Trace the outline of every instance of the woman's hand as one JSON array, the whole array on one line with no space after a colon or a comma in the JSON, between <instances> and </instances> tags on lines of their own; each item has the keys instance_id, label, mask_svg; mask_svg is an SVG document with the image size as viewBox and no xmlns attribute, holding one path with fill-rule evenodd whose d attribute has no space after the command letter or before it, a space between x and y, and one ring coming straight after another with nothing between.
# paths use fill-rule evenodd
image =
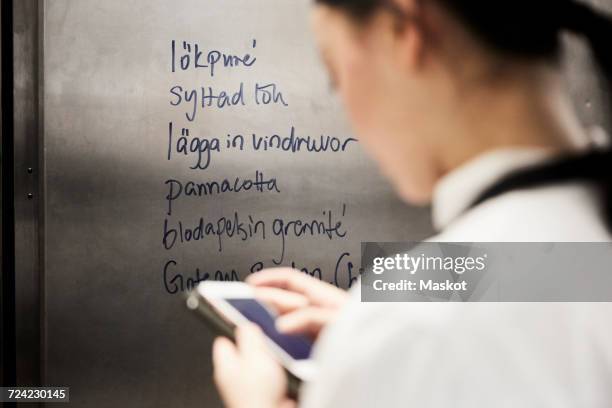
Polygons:
<instances>
[{"instance_id":1,"label":"woman's hand","mask_svg":"<svg viewBox=\"0 0 612 408\"><path fill-rule=\"evenodd\" d=\"M287 380L284 370L272 355L261 331L256 325L248 324L236 328L236 344L223 337L216 339L213 346L214 379L225 405L229 408L295 408L297 403L287 397ZM277 309L280 315L277 321L278 330L287 333L305 333L315 338L324 326L332 320L348 299L347 293L333 286L310 277L298 271L287 268L265 270L252 275L247 280L255 289L257 298L268 303Z\"/></svg>"},{"instance_id":2,"label":"woman's hand","mask_svg":"<svg viewBox=\"0 0 612 408\"><path fill-rule=\"evenodd\" d=\"M231 408L295 408L297 403L287 397L287 379L284 371L277 361L273 358L264 337L259 328L251 324L247 324L236 329L236 345L224 337L217 338L213 345L214 380L226 407Z\"/></svg>"},{"instance_id":3,"label":"woman's hand","mask_svg":"<svg viewBox=\"0 0 612 408\"><path fill-rule=\"evenodd\" d=\"M277 327L279 331L289 334L303 333L316 338L320 332L329 322L333 320L342 306L347 302L349 295L344 291L334 286L311 277L299 271L289 268L266 269L251 275L245 281L255 287L255 294L257 298L273 306L278 312L280 316L277 320Z\"/></svg>"}]
</instances>

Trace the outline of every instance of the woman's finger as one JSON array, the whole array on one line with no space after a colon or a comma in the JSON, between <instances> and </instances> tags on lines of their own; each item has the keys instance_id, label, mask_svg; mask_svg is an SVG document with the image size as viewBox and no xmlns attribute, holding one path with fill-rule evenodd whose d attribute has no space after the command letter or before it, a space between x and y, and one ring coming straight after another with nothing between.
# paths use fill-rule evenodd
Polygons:
<instances>
[{"instance_id":1,"label":"woman's finger","mask_svg":"<svg viewBox=\"0 0 612 408\"><path fill-rule=\"evenodd\" d=\"M273 287L302 294L307 297L311 303L320 304L327 304L330 299L332 302L344 293L341 290L294 269L288 268L276 268L272 269L266 269L251 275L247 279L247 283L257 287Z\"/></svg>"},{"instance_id":2,"label":"woman's finger","mask_svg":"<svg viewBox=\"0 0 612 408\"><path fill-rule=\"evenodd\" d=\"M295 400L289 399L288 398L281 402L281 403L279 406L279 408L297 408L297 403Z\"/></svg>"},{"instance_id":3,"label":"woman's finger","mask_svg":"<svg viewBox=\"0 0 612 408\"><path fill-rule=\"evenodd\" d=\"M246 323L236 327L236 343L239 353L247 356L253 353L260 353L269 351L264 335L259 327L251 323Z\"/></svg>"},{"instance_id":4,"label":"woman's finger","mask_svg":"<svg viewBox=\"0 0 612 408\"><path fill-rule=\"evenodd\" d=\"M238 366L238 361L239 359L238 352L235 345L230 340L225 337L217 337L214 342L212 355L214 371L214 379L217 386L221 388L225 387L227 381L234 375L234 371Z\"/></svg>"},{"instance_id":5,"label":"woman's finger","mask_svg":"<svg viewBox=\"0 0 612 408\"><path fill-rule=\"evenodd\" d=\"M333 315L329 310L315 307L307 307L284 315L278 318L276 322L276 327L280 332L288 334L297 334L299 333L317 336L321 329L332 319Z\"/></svg>"},{"instance_id":6,"label":"woman's finger","mask_svg":"<svg viewBox=\"0 0 612 408\"><path fill-rule=\"evenodd\" d=\"M246 278L246 282L255 286L266 286L279 288L289 290L293 282L294 276L298 274L303 276L304 274L294 269L285 267L280 267L278 268L270 268L251 274Z\"/></svg>"},{"instance_id":7,"label":"woman's finger","mask_svg":"<svg viewBox=\"0 0 612 408\"><path fill-rule=\"evenodd\" d=\"M301 294L273 287L255 287L254 292L257 299L271 306L280 314L284 314L300 308L308 307L309 301L305 296Z\"/></svg>"}]
</instances>

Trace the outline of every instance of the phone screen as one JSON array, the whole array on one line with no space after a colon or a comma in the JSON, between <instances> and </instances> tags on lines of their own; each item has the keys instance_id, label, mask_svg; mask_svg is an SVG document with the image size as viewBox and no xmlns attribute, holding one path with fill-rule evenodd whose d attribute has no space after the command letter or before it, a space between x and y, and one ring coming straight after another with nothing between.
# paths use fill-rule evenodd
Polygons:
<instances>
[{"instance_id":1,"label":"phone screen","mask_svg":"<svg viewBox=\"0 0 612 408\"><path fill-rule=\"evenodd\" d=\"M252 322L258 325L266 335L295 360L300 360L309 359L313 342L304 336L283 334L277 331L275 325L275 317L271 315L269 311L255 299L249 298L226 298L225 300L236 309L245 317Z\"/></svg>"}]
</instances>

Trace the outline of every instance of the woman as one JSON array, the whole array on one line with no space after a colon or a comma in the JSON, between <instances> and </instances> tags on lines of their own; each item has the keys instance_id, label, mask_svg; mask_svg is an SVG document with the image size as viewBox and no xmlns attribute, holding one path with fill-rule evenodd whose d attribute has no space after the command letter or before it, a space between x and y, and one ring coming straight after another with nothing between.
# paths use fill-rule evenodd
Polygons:
<instances>
[{"instance_id":1,"label":"woman","mask_svg":"<svg viewBox=\"0 0 612 408\"><path fill-rule=\"evenodd\" d=\"M611 218L609 152L595 152L563 88L558 64L561 32L585 36L605 74L612 72L612 54L607 43L612 36L612 21L586 6L571 0L550 2L517 0L320 0L314 10L314 27L327 68L359 138L406 201L415 204L432 203L434 224L442 233L433 239L444 241L610 241L607 225ZM310 407L431 406L612 406L612 325L608 324L612 309L606 305L576 304L415 304L367 305L339 290L294 271L274 270L255 274L248 280L258 288L259 295L280 310L279 328L289 333L304 332L318 338L316 350L321 376L304 389L299 404ZM228 407L271 407L295 405L286 397L283 372L267 353L260 333L252 327L241 327L237 334L237 347L224 338L216 340L213 351L215 379Z\"/></svg>"}]
</instances>

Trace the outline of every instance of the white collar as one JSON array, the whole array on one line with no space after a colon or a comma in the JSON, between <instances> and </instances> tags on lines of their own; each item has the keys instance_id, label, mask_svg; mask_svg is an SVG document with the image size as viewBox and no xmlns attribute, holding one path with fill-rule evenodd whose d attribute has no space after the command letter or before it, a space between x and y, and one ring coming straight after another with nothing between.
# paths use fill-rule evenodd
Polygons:
<instances>
[{"instance_id":1,"label":"white collar","mask_svg":"<svg viewBox=\"0 0 612 408\"><path fill-rule=\"evenodd\" d=\"M546 160L552 156L552 152L544 149L526 148L510 148L484 153L469 161L440 179L435 187L432 202L432 217L434 226L439 232L469 209L470 205L475 201L482 192L504 176L517 169L530 166Z\"/></svg>"}]
</instances>

